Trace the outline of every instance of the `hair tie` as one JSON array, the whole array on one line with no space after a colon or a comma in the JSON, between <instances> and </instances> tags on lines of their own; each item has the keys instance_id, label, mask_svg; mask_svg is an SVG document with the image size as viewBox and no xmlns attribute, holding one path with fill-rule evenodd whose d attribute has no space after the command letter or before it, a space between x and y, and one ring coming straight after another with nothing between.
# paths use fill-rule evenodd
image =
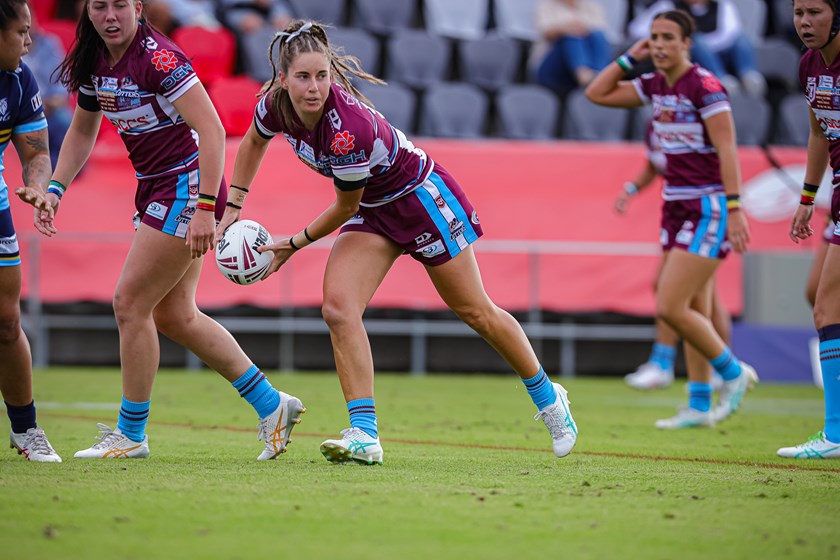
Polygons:
<instances>
[{"instance_id":1,"label":"hair tie","mask_svg":"<svg viewBox=\"0 0 840 560\"><path fill-rule=\"evenodd\" d=\"M281 42L286 43L298 36L302 33L309 32L313 25L312 22L307 22L297 30L291 33L282 31L275 33L275 37L284 37L286 38Z\"/></svg>"}]
</instances>

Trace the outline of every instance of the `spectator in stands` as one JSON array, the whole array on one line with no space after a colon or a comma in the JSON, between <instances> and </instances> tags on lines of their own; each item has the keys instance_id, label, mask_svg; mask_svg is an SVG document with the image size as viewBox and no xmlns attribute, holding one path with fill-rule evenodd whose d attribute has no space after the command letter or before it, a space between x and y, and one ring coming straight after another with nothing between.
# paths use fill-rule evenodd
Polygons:
<instances>
[{"instance_id":1,"label":"spectator in stands","mask_svg":"<svg viewBox=\"0 0 840 560\"><path fill-rule=\"evenodd\" d=\"M47 125L35 77L21 58L26 53L32 42L29 34L30 12L25 0L0 0L0 162L9 142L13 142L22 165L24 186L14 191L24 201L42 210L42 217L38 229L48 236L52 231L52 211L45 198L50 172ZM47 462L62 462L60 457L51 446L42 428L37 425L33 395L32 362L29 343L20 323L21 262L17 238L12 220L7 186L2 175L3 168L0 164L0 389L11 425L10 445L30 461Z\"/></svg>"},{"instance_id":2,"label":"spectator in stands","mask_svg":"<svg viewBox=\"0 0 840 560\"><path fill-rule=\"evenodd\" d=\"M679 337L675 331L669 327L665 321L656 319L656 338L647 361L638 367L637 370L625 376L625 381L629 387L641 390L649 390L667 387L673 383L675 362ZM616 199L614 207L619 214L624 214L631 199L651 184L657 177L666 175L666 158L653 127L653 123L649 122L646 128L645 138L647 147L647 155L644 165L632 182L627 182ZM731 318L720 298L715 284L713 290L711 319L715 330L726 344L730 343L731 327ZM722 388L722 378L713 371L712 385L715 390ZM659 281L658 277L665 259L664 254L654 285L654 292Z\"/></svg>"},{"instance_id":3,"label":"spectator in stands","mask_svg":"<svg viewBox=\"0 0 840 560\"><path fill-rule=\"evenodd\" d=\"M656 292L657 314L688 343L686 349L689 380L689 405L673 417L657 421L655 426L665 429L711 426L738 410L746 390L758 379L752 367L738 360L715 330L710 319L714 273L729 250L744 251L749 240L748 222L740 208L740 172L730 106L727 94L717 78L708 71L691 63L688 56L694 26L690 15L683 11L666 11L657 15L651 23L650 38L640 40L599 74L586 90L588 99L601 105L630 108L652 102L654 127L667 160L665 178L661 244L665 255ZM629 81L622 79L635 63L651 57L658 72ZM724 379L717 407L711 410L712 386L710 364ZM686 102L672 101L687 98Z\"/></svg>"},{"instance_id":4,"label":"spectator in stands","mask_svg":"<svg viewBox=\"0 0 840 560\"><path fill-rule=\"evenodd\" d=\"M750 95L765 96L767 86L765 78L757 69L754 48L749 38L744 35L737 9L731 0L659 0L633 19L628 28L629 35L634 39L645 37L655 14L668 10L680 9L691 13L695 20L698 31L693 38L691 53L693 59L700 65L719 77L727 89L732 93L739 88L739 82Z\"/></svg>"},{"instance_id":5,"label":"spectator in stands","mask_svg":"<svg viewBox=\"0 0 840 560\"><path fill-rule=\"evenodd\" d=\"M286 0L219 0L223 19L234 31L240 35L251 33L267 24L277 30L283 29L291 20L291 10Z\"/></svg>"},{"instance_id":6,"label":"spectator in stands","mask_svg":"<svg viewBox=\"0 0 840 560\"><path fill-rule=\"evenodd\" d=\"M340 228L325 270L322 313L330 331L338 374L350 417L350 428L342 431L341 439L323 441L321 451L330 462L382 463L383 451L379 440L374 395L374 367L369 343L362 320L363 311L394 262L404 253L423 264L441 298L456 314L488 341L521 377L538 410L536 418L544 420L552 437L554 452L559 458L570 453L578 435L564 387L550 382L517 320L491 302L484 289L472 245L483 233L477 214L451 175L388 123L383 116L358 101L364 98L352 84L352 77L379 84L383 82L362 70L354 57L339 55L330 46L324 29L315 23L296 20L273 40L269 50L279 49L272 61L275 74L255 109L255 119L239 147L232 178L230 202L216 234L240 218L242 205L271 139L283 134L293 145L298 157L320 174L333 179L335 201L299 233L258 250L273 250L274 259L266 274L271 275L295 253Z\"/></svg>"},{"instance_id":7,"label":"spectator in stands","mask_svg":"<svg viewBox=\"0 0 840 560\"><path fill-rule=\"evenodd\" d=\"M274 459L285 450L289 434L304 410L300 400L275 389L222 326L201 312L194 301L204 255L215 241L215 217L220 219L227 192L223 184L225 133L210 99L181 50L144 20L141 0L98 0L91 2L78 24L79 40L60 66L61 83L79 96L74 119L63 144L47 196L54 209L94 147L104 112L120 133L139 181L134 204L136 233L117 286L113 305L119 329L123 396L116 430L100 423L100 442L75 454L76 458L144 458L149 456L148 437L145 432L153 383L159 366L159 332L190 349L202 361L226 378L254 408L259 418L259 435L265 445L257 460Z\"/></svg>"},{"instance_id":8,"label":"spectator in stands","mask_svg":"<svg viewBox=\"0 0 840 560\"><path fill-rule=\"evenodd\" d=\"M829 163L835 177L840 173L840 132L835 115L840 105L832 87L840 78L836 65L840 47L840 12L835 0L793 0L793 18L797 33L808 50L800 60L800 80L809 106L810 136L808 143L806 171L801 201L793 218L789 235L794 242L810 237L814 233L810 223L814 212L814 200L826 167ZM837 248L840 243L840 200L832 196L831 213L835 226L825 257L814 304L814 321L819 334L820 363L822 374L825 404L825 421L823 429L802 444L778 449L777 455L789 458L840 458L840 308L837 304L840 294L840 253Z\"/></svg>"},{"instance_id":9,"label":"spectator in stands","mask_svg":"<svg viewBox=\"0 0 840 560\"><path fill-rule=\"evenodd\" d=\"M43 30L39 27L33 13L31 32L33 42L25 58L39 85L48 124L50 157L53 169L56 163L61 144L72 120L72 112L67 91L58 81L53 73L61 63L65 55L65 49L60 39L56 36Z\"/></svg>"},{"instance_id":10,"label":"spectator in stands","mask_svg":"<svg viewBox=\"0 0 840 560\"><path fill-rule=\"evenodd\" d=\"M175 29L182 26L195 26L213 29L221 26L215 16L215 6L210 0L144 0L144 7L149 22L169 36Z\"/></svg>"},{"instance_id":11,"label":"spectator in stands","mask_svg":"<svg viewBox=\"0 0 840 560\"><path fill-rule=\"evenodd\" d=\"M609 64L612 55L610 45L604 32L607 24L602 6L595 0L540 0L536 7L535 18L536 25L541 37L535 56L539 61L537 72L537 79L540 84L559 93L563 93L581 86L586 86L602 68Z\"/></svg>"}]
</instances>

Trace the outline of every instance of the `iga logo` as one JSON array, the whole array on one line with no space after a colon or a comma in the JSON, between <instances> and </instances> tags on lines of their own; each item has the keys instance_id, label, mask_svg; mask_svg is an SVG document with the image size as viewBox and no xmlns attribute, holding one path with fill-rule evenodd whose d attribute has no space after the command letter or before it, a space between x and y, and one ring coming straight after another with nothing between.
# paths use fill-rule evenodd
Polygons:
<instances>
[{"instance_id":1,"label":"iga logo","mask_svg":"<svg viewBox=\"0 0 840 560\"><path fill-rule=\"evenodd\" d=\"M159 71L168 72L176 68L177 62L174 53L165 49L159 51L155 51L151 60L155 67Z\"/></svg>"},{"instance_id":2,"label":"iga logo","mask_svg":"<svg viewBox=\"0 0 840 560\"><path fill-rule=\"evenodd\" d=\"M354 147L355 136L351 135L348 131L337 132L331 143L331 148L334 154L339 155L347 155Z\"/></svg>"}]
</instances>

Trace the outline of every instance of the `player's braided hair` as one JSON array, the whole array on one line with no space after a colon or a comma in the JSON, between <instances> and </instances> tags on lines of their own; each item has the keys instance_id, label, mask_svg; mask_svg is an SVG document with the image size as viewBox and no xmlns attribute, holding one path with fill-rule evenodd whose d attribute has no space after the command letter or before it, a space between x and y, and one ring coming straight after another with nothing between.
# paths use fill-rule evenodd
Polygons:
<instances>
[{"instance_id":1,"label":"player's braided hair","mask_svg":"<svg viewBox=\"0 0 840 560\"><path fill-rule=\"evenodd\" d=\"M268 52L273 72L273 78L265 84L259 95L261 97L276 89L276 93L272 97L272 111L279 116L287 130L294 127L294 110L288 92L275 83L280 72L287 74L292 61L301 53L316 52L323 54L329 60L332 81L337 81L347 91L367 104L373 106L350 81L353 76L375 84L384 84L385 82L375 76L364 71L357 57L345 54L342 49L338 49L330 45L324 25L315 22L303 20L293 20L283 31L276 34L269 47ZM276 60L274 54L275 46L277 46Z\"/></svg>"},{"instance_id":2,"label":"player's braided hair","mask_svg":"<svg viewBox=\"0 0 840 560\"><path fill-rule=\"evenodd\" d=\"M687 12L683 10L668 10L656 14L653 19L666 19L677 24L680 28L684 39L691 37L696 29L696 26L693 17Z\"/></svg>"},{"instance_id":3,"label":"player's braided hair","mask_svg":"<svg viewBox=\"0 0 840 560\"><path fill-rule=\"evenodd\" d=\"M12 21L22 18L22 7L26 4L26 0L0 0L0 30L5 30Z\"/></svg>"},{"instance_id":4,"label":"player's braided hair","mask_svg":"<svg viewBox=\"0 0 840 560\"><path fill-rule=\"evenodd\" d=\"M89 81L101 53L107 48L95 28L87 13L87 6L91 0L87 0L84 12L79 19L76 29L75 41L61 64L53 73L66 88L72 92L78 91L83 84ZM137 32L146 36L153 27L146 21L145 12L141 12L139 20L141 24ZM141 0L133 0L137 3Z\"/></svg>"}]
</instances>

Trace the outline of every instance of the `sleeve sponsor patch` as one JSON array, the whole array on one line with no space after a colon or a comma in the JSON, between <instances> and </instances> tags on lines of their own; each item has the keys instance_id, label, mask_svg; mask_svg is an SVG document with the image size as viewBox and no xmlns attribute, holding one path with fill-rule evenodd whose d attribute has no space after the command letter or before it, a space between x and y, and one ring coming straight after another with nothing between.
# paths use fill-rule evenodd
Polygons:
<instances>
[{"instance_id":1,"label":"sleeve sponsor patch","mask_svg":"<svg viewBox=\"0 0 840 560\"><path fill-rule=\"evenodd\" d=\"M160 49L162 50L155 51L151 60L157 70L164 72L168 72L176 68L178 64L174 53L165 49Z\"/></svg>"},{"instance_id":2,"label":"sleeve sponsor patch","mask_svg":"<svg viewBox=\"0 0 840 560\"><path fill-rule=\"evenodd\" d=\"M722 92L723 88L719 80L713 75L705 76L700 80L704 89L711 93Z\"/></svg>"},{"instance_id":3,"label":"sleeve sponsor patch","mask_svg":"<svg viewBox=\"0 0 840 560\"><path fill-rule=\"evenodd\" d=\"M702 96L702 102L704 106L708 106L728 99L726 94L723 91L712 93Z\"/></svg>"},{"instance_id":4,"label":"sleeve sponsor patch","mask_svg":"<svg viewBox=\"0 0 840 560\"><path fill-rule=\"evenodd\" d=\"M341 131L336 134L331 143L331 149L335 155L346 155L354 149L355 136L349 133L349 131Z\"/></svg>"},{"instance_id":5,"label":"sleeve sponsor patch","mask_svg":"<svg viewBox=\"0 0 840 560\"><path fill-rule=\"evenodd\" d=\"M43 105L41 95L39 90L30 100L33 112L37 112Z\"/></svg>"}]
</instances>

